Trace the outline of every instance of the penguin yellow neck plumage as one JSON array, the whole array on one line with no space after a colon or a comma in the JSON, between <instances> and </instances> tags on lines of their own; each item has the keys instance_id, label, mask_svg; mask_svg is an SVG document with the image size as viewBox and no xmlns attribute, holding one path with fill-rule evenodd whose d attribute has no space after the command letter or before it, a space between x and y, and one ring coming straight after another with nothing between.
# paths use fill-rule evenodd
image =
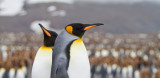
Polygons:
<instances>
[{"instance_id":1,"label":"penguin yellow neck plumage","mask_svg":"<svg viewBox=\"0 0 160 78\"><path fill-rule=\"evenodd\" d=\"M43 50L48 50L52 49L52 48L45 46L41 46L40 49Z\"/></svg>"},{"instance_id":2,"label":"penguin yellow neck plumage","mask_svg":"<svg viewBox=\"0 0 160 78\"><path fill-rule=\"evenodd\" d=\"M1 68L1 72L3 69L3 71L7 70L5 68Z\"/></svg>"},{"instance_id":3,"label":"penguin yellow neck plumage","mask_svg":"<svg viewBox=\"0 0 160 78\"><path fill-rule=\"evenodd\" d=\"M80 38L74 41L76 43L83 43L82 39Z\"/></svg>"},{"instance_id":4,"label":"penguin yellow neck plumage","mask_svg":"<svg viewBox=\"0 0 160 78\"><path fill-rule=\"evenodd\" d=\"M52 52L52 48L45 46L41 46L37 53L38 54L43 55L41 56L46 55L51 55L49 54L53 55L51 54Z\"/></svg>"},{"instance_id":5,"label":"penguin yellow neck plumage","mask_svg":"<svg viewBox=\"0 0 160 78\"><path fill-rule=\"evenodd\" d=\"M51 58L52 56L52 48L45 46L41 46L36 55L35 60L36 61L41 61L39 62L45 61L46 58L44 57L50 57ZM43 61L43 59L44 59L44 60ZM50 60L51 60L51 59L50 59Z\"/></svg>"}]
</instances>

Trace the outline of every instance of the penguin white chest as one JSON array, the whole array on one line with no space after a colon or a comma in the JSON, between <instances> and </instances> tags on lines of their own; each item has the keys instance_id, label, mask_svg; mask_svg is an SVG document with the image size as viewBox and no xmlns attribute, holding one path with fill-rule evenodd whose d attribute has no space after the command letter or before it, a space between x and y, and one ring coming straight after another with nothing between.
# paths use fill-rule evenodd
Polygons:
<instances>
[{"instance_id":1,"label":"penguin white chest","mask_svg":"<svg viewBox=\"0 0 160 78\"><path fill-rule=\"evenodd\" d=\"M17 73L15 78L25 78L25 72L21 69L23 68L19 68L17 71Z\"/></svg>"},{"instance_id":2,"label":"penguin white chest","mask_svg":"<svg viewBox=\"0 0 160 78\"><path fill-rule=\"evenodd\" d=\"M0 78L2 78L6 70L5 68L1 68L0 71Z\"/></svg>"},{"instance_id":3,"label":"penguin white chest","mask_svg":"<svg viewBox=\"0 0 160 78\"><path fill-rule=\"evenodd\" d=\"M15 74L15 69L13 68L11 68L9 72L9 78L14 78Z\"/></svg>"},{"instance_id":4,"label":"penguin white chest","mask_svg":"<svg viewBox=\"0 0 160 78\"><path fill-rule=\"evenodd\" d=\"M90 66L88 57L86 49L84 44L82 40L80 39L76 39L78 40L75 40L72 44L70 48L70 58L69 62L68 71L69 78L90 78Z\"/></svg>"},{"instance_id":5,"label":"penguin white chest","mask_svg":"<svg viewBox=\"0 0 160 78\"><path fill-rule=\"evenodd\" d=\"M42 46L38 51L35 58L32 69L32 78L50 78L51 67L52 61L52 48Z\"/></svg>"}]
</instances>

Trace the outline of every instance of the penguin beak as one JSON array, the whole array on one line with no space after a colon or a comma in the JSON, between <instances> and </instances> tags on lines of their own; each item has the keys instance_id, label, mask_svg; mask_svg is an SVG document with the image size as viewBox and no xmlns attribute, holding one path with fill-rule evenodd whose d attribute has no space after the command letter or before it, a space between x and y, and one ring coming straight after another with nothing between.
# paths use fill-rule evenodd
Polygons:
<instances>
[{"instance_id":1,"label":"penguin beak","mask_svg":"<svg viewBox=\"0 0 160 78\"><path fill-rule=\"evenodd\" d=\"M85 26L84 30L88 30L88 29L98 26L103 25L105 24L100 23L96 23L94 24L85 24L86 28Z\"/></svg>"},{"instance_id":2,"label":"penguin beak","mask_svg":"<svg viewBox=\"0 0 160 78\"><path fill-rule=\"evenodd\" d=\"M44 33L45 34L50 37L51 37L51 34L41 25L43 24L39 24L41 28Z\"/></svg>"}]
</instances>

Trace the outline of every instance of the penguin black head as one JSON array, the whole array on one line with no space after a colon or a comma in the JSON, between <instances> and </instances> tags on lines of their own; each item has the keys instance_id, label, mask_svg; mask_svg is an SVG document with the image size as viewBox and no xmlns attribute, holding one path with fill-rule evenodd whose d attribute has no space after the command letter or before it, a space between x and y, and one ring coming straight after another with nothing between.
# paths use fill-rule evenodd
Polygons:
<instances>
[{"instance_id":1,"label":"penguin black head","mask_svg":"<svg viewBox=\"0 0 160 78\"><path fill-rule=\"evenodd\" d=\"M41 24L39 24L43 32L44 36L44 43L43 41L44 45L45 46L49 47L54 46L55 41L57 36L58 36L56 32L45 29Z\"/></svg>"},{"instance_id":2,"label":"penguin black head","mask_svg":"<svg viewBox=\"0 0 160 78\"><path fill-rule=\"evenodd\" d=\"M71 34L77 36L81 38L84 34L86 30L90 29L90 28L102 25L105 25L101 23L89 24L76 23L72 23L72 24L67 25L65 28L66 31Z\"/></svg>"}]
</instances>

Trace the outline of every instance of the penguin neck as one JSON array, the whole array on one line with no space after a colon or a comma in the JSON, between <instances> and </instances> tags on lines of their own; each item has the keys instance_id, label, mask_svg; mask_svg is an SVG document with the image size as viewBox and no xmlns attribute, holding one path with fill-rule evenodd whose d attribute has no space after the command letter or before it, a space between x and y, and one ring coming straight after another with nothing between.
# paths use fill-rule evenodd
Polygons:
<instances>
[{"instance_id":1,"label":"penguin neck","mask_svg":"<svg viewBox=\"0 0 160 78\"><path fill-rule=\"evenodd\" d=\"M54 49L56 50L56 49L59 51L53 51L55 52L59 53L57 52L63 52L68 44L72 41L73 41L80 38L80 37L69 34L65 29L63 29L59 36L56 38ZM60 48L60 46L61 46L61 47ZM62 51L60 51L60 50L61 50Z\"/></svg>"},{"instance_id":2,"label":"penguin neck","mask_svg":"<svg viewBox=\"0 0 160 78\"><path fill-rule=\"evenodd\" d=\"M14 71L16 69L12 67L11 69L10 67L10 71Z\"/></svg>"},{"instance_id":3,"label":"penguin neck","mask_svg":"<svg viewBox=\"0 0 160 78\"><path fill-rule=\"evenodd\" d=\"M6 69L5 68L1 68L0 70L3 71L1 70L5 71Z\"/></svg>"},{"instance_id":4,"label":"penguin neck","mask_svg":"<svg viewBox=\"0 0 160 78\"><path fill-rule=\"evenodd\" d=\"M42 49L49 49L54 47L52 46L53 47L44 46L39 47Z\"/></svg>"},{"instance_id":5,"label":"penguin neck","mask_svg":"<svg viewBox=\"0 0 160 78\"><path fill-rule=\"evenodd\" d=\"M19 67L17 71L22 71L23 68L21 66L20 69Z\"/></svg>"},{"instance_id":6,"label":"penguin neck","mask_svg":"<svg viewBox=\"0 0 160 78\"><path fill-rule=\"evenodd\" d=\"M69 33L64 29L62 33L65 38L66 36L66 39L70 39L75 40L75 39L79 39L82 38L75 35Z\"/></svg>"}]
</instances>

